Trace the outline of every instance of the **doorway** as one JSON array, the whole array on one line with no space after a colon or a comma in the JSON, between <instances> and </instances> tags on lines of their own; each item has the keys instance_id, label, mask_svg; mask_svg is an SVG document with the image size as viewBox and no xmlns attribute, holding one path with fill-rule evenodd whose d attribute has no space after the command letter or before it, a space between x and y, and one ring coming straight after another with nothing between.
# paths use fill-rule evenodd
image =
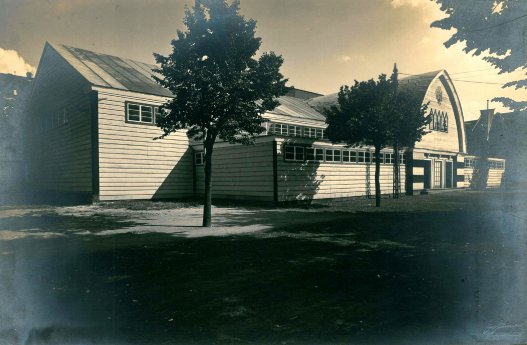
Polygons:
<instances>
[{"instance_id":1,"label":"doorway","mask_svg":"<svg viewBox=\"0 0 527 345\"><path fill-rule=\"evenodd\" d=\"M435 189L439 189L443 187L443 162L439 160L435 160L434 163L434 171L433 188Z\"/></svg>"}]
</instances>

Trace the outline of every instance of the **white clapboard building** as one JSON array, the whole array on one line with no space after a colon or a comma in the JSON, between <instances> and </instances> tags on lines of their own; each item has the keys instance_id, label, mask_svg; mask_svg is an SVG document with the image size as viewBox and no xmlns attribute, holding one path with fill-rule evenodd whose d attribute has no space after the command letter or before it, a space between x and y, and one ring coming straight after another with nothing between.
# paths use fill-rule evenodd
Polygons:
<instances>
[{"instance_id":1,"label":"white clapboard building","mask_svg":"<svg viewBox=\"0 0 527 345\"><path fill-rule=\"evenodd\" d=\"M203 155L201 144L190 142L183 130L164 139L153 140L162 133L155 123L159 106L171 98L171 93L154 82L151 77L153 65L68 46L46 43L34 82L26 120L27 132L25 151L28 162L31 188L42 193L81 195L98 200L179 198L192 198L203 194ZM220 142L216 143L213 160L213 194L215 198L252 200L274 202L348 197L374 194L374 165L372 161L372 148L354 148L332 144L325 136L325 119L320 110L336 101L336 95L325 96L301 90L295 90L279 99L281 105L266 115L266 131L250 146L236 145ZM400 80L400 87L410 88L421 95L424 102L430 102L429 110L433 117L429 132L413 151L396 154L389 149L384 149L381 165L381 187L384 194L392 193L392 160L401 160L401 186L403 192L467 187L471 167L465 167L466 146L462 108L453 84L446 71L438 71ZM493 174L502 175L504 160L494 159Z\"/></svg>"}]
</instances>

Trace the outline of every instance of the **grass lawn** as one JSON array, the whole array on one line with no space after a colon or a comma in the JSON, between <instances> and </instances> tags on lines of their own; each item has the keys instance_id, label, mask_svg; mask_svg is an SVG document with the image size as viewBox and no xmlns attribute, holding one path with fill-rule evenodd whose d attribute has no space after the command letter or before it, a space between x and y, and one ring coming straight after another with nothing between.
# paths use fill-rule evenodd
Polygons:
<instances>
[{"instance_id":1,"label":"grass lawn","mask_svg":"<svg viewBox=\"0 0 527 345\"><path fill-rule=\"evenodd\" d=\"M202 234L189 214L200 210L130 207L115 213L115 206L88 206L77 213L52 206L28 209L8 207L0 208L0 344L384 344L505 344L526 342L527 258L527 194L494 192L478 193L465 191L387 200L380 210L367 205L370 201L356 201L310 208L215 208L217 227ZM173 219L174 225L159 223L161 218ZM231 232L238 227L249 231Z\"/></svg>"}]
</instances>

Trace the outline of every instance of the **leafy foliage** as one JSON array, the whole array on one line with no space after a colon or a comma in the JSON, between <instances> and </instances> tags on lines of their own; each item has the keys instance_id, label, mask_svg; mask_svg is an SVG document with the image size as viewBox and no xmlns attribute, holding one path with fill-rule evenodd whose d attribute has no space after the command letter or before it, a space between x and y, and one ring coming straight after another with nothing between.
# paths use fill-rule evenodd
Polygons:
<instances>
[{"instance_id":1,"label":"leafy foliage","mask_svg":"<svg viewBox=\"0 0 527 345\"><path fill-rule=\"evenodd\" d=\"M368 145L383 148L390 144L390 138L388 130L390 118L390 112L392 108L392 85L384 74L379 76L378 82L373 79L366 81L356 81L353 86L342 86L338 94L338 105L334 105L325 110L326 120L328 126L326 131L329 139L333 142L344 142L351 146L357 146Z\"/></svg>"},{"instance_id":2,"label":"leafy foliage","mask_svg":"<svg viewBox=\"0 0 527 345\"><path fill-rule=\"evenodd\" d=\"M207 135L221 138L226 141L247 144L253 142L253 137L263 131L262 124L264 120L260 115L277 107L276 97L286 93L285 80L279 71L284 59L272 52L262 54L259 59L253 58L260 46L262 40L255 36L256 22L252 19L246 20L239 13L239 1L235 1L230 5L223 1L204 0L196 3L192 10L187 9L184 22L187 28L186 32L178 31L177 38L172 41L172 52L169 56L155 55L156 61L162 66L156 70L163 77L155 77L156 81L173 92L175 98L164 105L163 112L167 115L159 118L157 124L164 132L163 138L176 130L187 129L189 137L199 140L206 139Z\"/></svg>"},{"instance_id":3,"label":"leafy foliage","mask_svg":"<svg viewBox=\"0 0 527 345\"><path fill-rule=\"evenodd\" d=\"M389 122L389 127L391 142L393 146L413 148L416 142L421 141L423 136L429 132L425 129L431 120L431 117L426 115L429 103L423 103L423 100L415 93L408 90L399 90L393 106L392 116Z\"/></svg>"},{"instance_id":4,"label":"leafy foliage","mask_svg":"<svg viewBox=\"0 0 527 345\"><path fill-rule=\"evenodd\" d=\"M426 113L428 104L422 104L422 100L411 91L403 90L396 92L396 78L388 79L383 73L377 80L372 79L360 82L356 81L353 86L342 86L338 94L338 104L325 110L328 137L333 142L344 142L351 146L373 146L375 150L375 176L376 206L380 206L380 150L385 147L392 146L395 152L394 169L398 169L398 148L407 147L413 148L416 141L420 141L422 137L426 132L425 128L430 120Z\"/></svg>"},{"instance_id":5,"label":"leafy foliage","mask_svg":"<svg viewBox=\"0 0 527 345\"><path fill-rule=\"evenodd\" d=\"M440 9L448 15L446 18L433 22L431 26L447 30L454 29L458 30L444 43L447 48L459 42L464 42L467 46L463 49L467 53L471 53L476 56L484 55L483 59L499 70L499 73L508 73L518 70L527 70L527 0L434 0L440 5ZM517 110L527 110L527 101L515 101L509 98L500 97L493 100L502 102L506 107ZM527 89L527 79L507 83L503 87L513 87L517 89Z\"/></svg>"},{"instance_id":6,"label":"leafy foliage","mask_svg":"<svg viewBox=\"0 0 527 345\"><path fill-rule=\"evenodd\" d=\"M203 226L211 226L212 164L212 155L215 142L217 138L233 143L250 144L254 142L254 137L264 131L262 124L265 120L261 114L273 109L279 104L276 98L286 93L285 80L279 70L283 62L283 58L272 52L262 54L258 59L254 58L261 45L261 39L255 36L256 23L253 19L247 20L239 14L239 0L235 0L230 5L224 0L196 0L194 7L186 10L184 22L187 28L186 32L178 31L176 39L172 40L172 53L168 56L153 54L160 67L154 71L161 75L153 77L158 83L172 92L174 97L161 108L162 115L157 118L157 124L163 131L162 138L178 130L186 129L189 138L203 141L204 151L205 193Z\"/></svg>"}]
</instances>

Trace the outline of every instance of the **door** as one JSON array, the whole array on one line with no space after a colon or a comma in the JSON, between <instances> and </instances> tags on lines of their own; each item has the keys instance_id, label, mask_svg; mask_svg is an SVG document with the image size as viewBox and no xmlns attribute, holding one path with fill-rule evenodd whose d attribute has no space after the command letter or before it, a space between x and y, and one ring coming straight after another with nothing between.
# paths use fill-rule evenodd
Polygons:
<instances>
[{"instance_id":1,"label":"door","mask_svg":"<svg viewBox=\"0 0 527 345\"><path fill-rule=\"evenodd\" d=\"M424 189L430 189L431 185L431 161L429 160L425 160L424 163Z\"/></svg>"},{"instance_id":2,"label":"door","mask_svg":"<svg viewBox=\"0 0 527 345\"><path fill-rule=\"evenodd\" d=\"M442 184L443 170L442 172L443 166L443 162L441 161L436 160L435 162L434 160L434 188L442 188Z\"/></svg>"},{"instance_id":3,"label":"door","mask_svg":"<svg viewBox=\"0 0 527 345\"><path fill-rule=\"evenodd\" d=\"M451 161L447 161L445 164L445 188L452 188L453 186L453 164Z\"/></svg>"}]
</instances>

